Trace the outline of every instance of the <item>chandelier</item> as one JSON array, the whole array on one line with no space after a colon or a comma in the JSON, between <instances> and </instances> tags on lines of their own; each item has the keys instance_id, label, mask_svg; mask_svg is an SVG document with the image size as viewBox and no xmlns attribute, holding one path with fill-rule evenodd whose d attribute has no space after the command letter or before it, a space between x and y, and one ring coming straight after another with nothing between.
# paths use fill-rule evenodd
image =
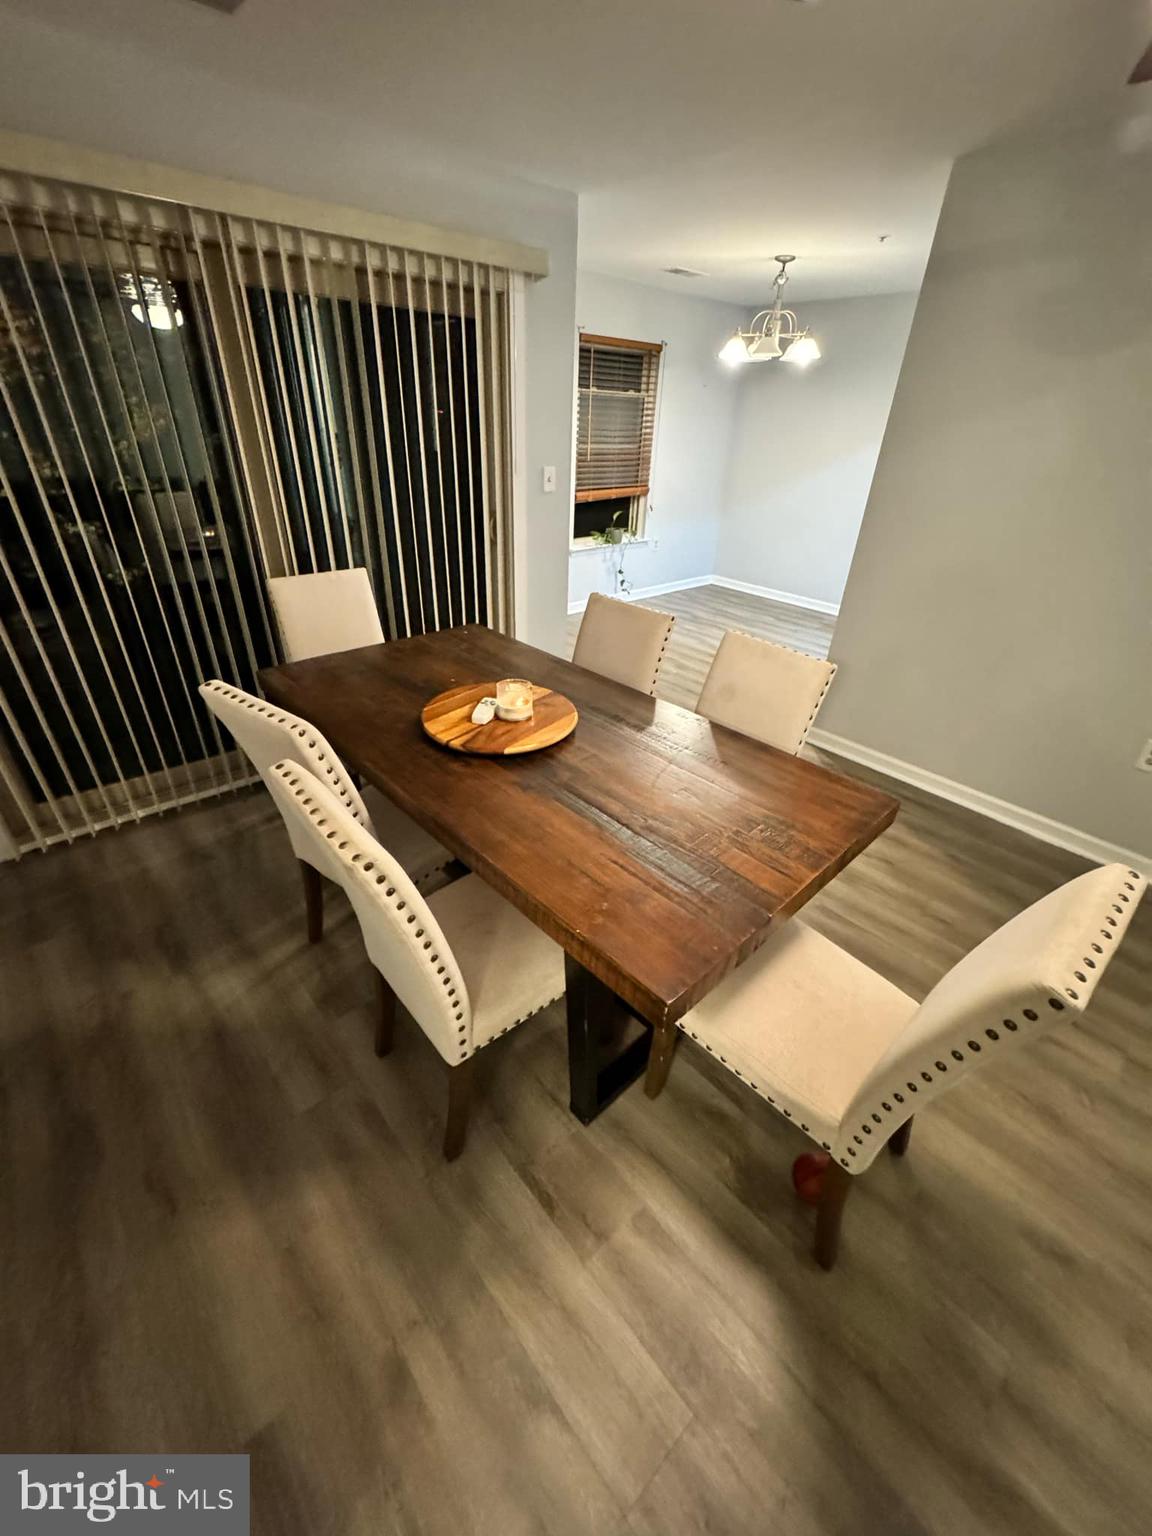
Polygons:
<instances>
[{"instance_id":1,"label":"chandelier","mask_svg":"<svg viewBox=\"0 0 1152 1536\"><path fill-rule=\"evenodd\" d=\"M783 291L788 279L787 266L796 259L792 254L774 257L780 269L773 279L776 292L773 306L756 314L747 330L737 330L728 340L718 354L720 359L731 367L752 361L783 360L803 368L822 356L819 345L806 328L801 328L794 312L783 307Z\"/></svg>"}]
</instances>

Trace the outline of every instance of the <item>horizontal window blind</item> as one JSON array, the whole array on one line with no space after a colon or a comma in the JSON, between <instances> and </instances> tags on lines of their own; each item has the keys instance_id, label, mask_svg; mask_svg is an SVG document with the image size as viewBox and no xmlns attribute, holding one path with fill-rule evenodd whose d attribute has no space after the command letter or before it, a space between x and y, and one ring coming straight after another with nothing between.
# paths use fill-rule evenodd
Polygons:
<instances>
[{"instance_id":1,"label":"horizontal window blind","mask_svg":"<svg viewBox=\"0 0 1152 1536\"><path fill-rule=\"evenodd\" d=\"M662 344L582 334L579 340L575 501L582 502L648 494Z\"/></svg>"},{"instance_id":2,"label":"horizontal window blind","mask_svg":"<svg viewBox=\"0 0 1152 1536\"><path fill-rule=\"evenodd\" d=\"M389 638L476 620L506 629L512 624L509 471L509 298L515 275L504 269L24 175L0 172L0 816L18 848L40 847L250 782L250 771L195 695L199 681L217 675L253 690L256 672L278 653L264 592L267 576L367 566Z\"/></svg>"}]
</instances>

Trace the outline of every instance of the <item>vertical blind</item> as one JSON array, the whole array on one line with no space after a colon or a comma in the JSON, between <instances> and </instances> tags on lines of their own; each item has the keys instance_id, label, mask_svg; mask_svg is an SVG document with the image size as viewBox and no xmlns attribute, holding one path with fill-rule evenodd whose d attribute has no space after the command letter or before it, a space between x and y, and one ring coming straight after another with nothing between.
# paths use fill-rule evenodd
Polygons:
<instances>
[{"instance_id":1,"label":"vertical blind","mask_svg":"<svg viewBox=\"0 0 1152 1536\"><path fill-rule=\"evenodd\" d=\"M267 576L367 566L389 638L471 621L511 627L508 421L510 273L504 269L3 171L0 175L0 818L18 848L42 846L248 782L248 766L224 741L194 692L204 677L221 676L248 688L277 651L263 586Z\"/></svg>"},{"instance_id":2,"label":"vertical blind","mask_svg":"<svg viewBox=\"0 0 1152 1536\"><path fill-rule=\"evenodd\" d=\"M655 423L661 344L582 334L579 341L575 497L577 503L648 494Z\"/></svg>"}]
</instances>

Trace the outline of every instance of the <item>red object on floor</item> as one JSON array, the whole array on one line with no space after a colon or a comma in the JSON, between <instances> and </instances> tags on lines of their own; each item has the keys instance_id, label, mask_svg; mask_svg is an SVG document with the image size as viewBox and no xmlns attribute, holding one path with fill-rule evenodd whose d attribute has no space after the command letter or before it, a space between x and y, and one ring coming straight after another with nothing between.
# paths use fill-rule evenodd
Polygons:
<instances>
[{"instance_id":1,"label":"red object on floor","mask_svg":"<svg viewBox=\"0 0 1152 1536\"><path fill-rule=\"evenodd\" d=\"M822 1192L825 1173L831 1161L830 1154L825 1152L803 1153L792 1164L792 1179L796 1192L803 1201L811 1205L819 1204Z\"/></svg>"}]
</instances>

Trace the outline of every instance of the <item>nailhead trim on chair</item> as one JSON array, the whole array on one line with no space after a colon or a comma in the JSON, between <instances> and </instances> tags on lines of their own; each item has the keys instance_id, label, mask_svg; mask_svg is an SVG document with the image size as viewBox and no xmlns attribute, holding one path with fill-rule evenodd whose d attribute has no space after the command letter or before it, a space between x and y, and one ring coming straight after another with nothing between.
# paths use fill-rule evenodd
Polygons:
<instances>
[{"instance_id":1,"label":"nailhead trim on chair","mask_svg":"<svg viewBox=\"0 0 1152 1536\"><path fill-rule=\"evenodd\" d=\"M431 949L431 940L427 940L423 946L429 967L447 989L446 997L451 1000L454 1020L458 1026L458 1033L466 1035L467 1025L463 1023L464 1010L458 989L464 988L460 977L450 974L446 963L441 962L439 953ZM318 827L325 828L327 821L313 800L301 786L301 781L288 770L281 769L280 773ZM367 875L375 869L375 862L358 851L351 854L347 862L360 874ZM375 873L368 883L378 887L384 884L386 900L396 897L396 886L387 884L387 874ZM396 912L402 912L408 904L403 898L393 902ZM472 1054L463 1040L461 1046L461 1061ZM324 833L327 840L336 840L338 832L334 829ZM338 851L342 852L348 848L347 839L336 843ZM416 913L409 913L406 919L407 924L416 923ZM424 935L424 929L417 929L416 938Z\"/></svg>"},{"instance_id":2,"label":"nailhead trim on chair","mask_svg":"<svg viewBox=\"0 0 1152 1536\"><path fill-rule=\"evenodd\" d=\"M775 640L767 640L761 635L754 635L746 631L734 630L729 632L754 640L772 645L777 648L805 658L809 660L825 660L831 668L824 685L815 703L797 743L797 751L804 745L818 711L838 670L838 663L826 658L813 657L811 653L803 651Z\"/></svg>"},{"instance_id":3,"label":"nailhead trim on chair","mask_svg":"<svg viewBox=\"0 0 1152 1536\"><path fill-rule=\"evenodd\" d=\"M213 680L202 685L205 689L229 699L289 731L308 744L310 763L303 766L316 767L347 810L360 825L366 826L365 813L362 806L350 791L346 767L338 760L334 761L317 743L308 726L301 723L299 718L278 710L264 702L231 688L218 680ZM443 866L438 866L413 878L415 886L421 890L441 876Z\"/></svg>"},{"instance_id":4,"label":"nailhead trim on chair","mask_svg":"<svg viewBox=\"0 0 1152 1536\"><path fill-rule=\"evenodd\" d=\"M830 662L831 670L810 714L802 732L797 748L804 745L813 723L838 669L838 663Z\"/></svg>"},{"instance_id":5,"label":"nailhead trim on chair","mask_svg":"<svg viewBox=\"0 0 1152 1536\"><path fill-rule=\"evenodd\" d=\"M562 998L566 994L562 992L555 997L548 1000L530 1013L519 1017L481 1043L472 1054L477 1054L495 1040L501 1038L519 1025Z\"/></svg>"},{"instance_id":6,"label":"nailhead trim on chair","mask_svg":"<svg viewBox=\"0 0 1152 1536\"><path fill-rule=\"evenodd\" d=\"M649 692L654 695L665 652L667 648L675 621L675 615L669 616L660 651L656 660L652 681Z\"/></svg>"},{"instance_id":7,"label":"nailhead trim on chair","mask_svg":"<svg viewBox=\"0 0 1152 1536\"><path fill-rule=\"evenodd\" d=\"M314 761L318 763L328 783L349 812L360 824L364 824L363 815L349 791L342 763L338 768L318 745L315 739L310 739L307 727L300 724L298 717L287 715L264 702L246 695L218 681L214 680L205 684L205 688L243 706L291 732L306 741Z\"/></svg>"},{"instance_id":8,"label":"nailhead trim on chair","mask_svg":"<svg viewBox=\"0 0 1152 1536\"><path fill-rule=\"evenodd\" d=\"M1136 870L1128 870L1128 878L1124 883L1126 892L1134 894L1144 881ZM1057 1013L1066 1011L1066 1004L1060 997L1050 996L1046 1000L1050 1009ZM1021 1010L1022 1017L1030 1023L1037 1022L1040 1016L1035 1009L1028 1007ZM1001 1024L1011 1035L1019 1032L1019 1024L1015 1019L1005 1018ZM850 1145L846 1150L849 1158L840 1157L839 1162L846 1168L850 1168L850 1160L858 1155ZM984 1032L989 1041L996 1043L1002 1038L995 1028L987 1027ZM1079 992L1071 986L1064 988L1065 995L1075 1003L1079 1001ZM957 1046L950 1051L952 1056L958 1064L966 1060L962 1050ZM974 1054L982 1051L979 1042L970 1039L967 1043L968 1051ZM1120 903L1129 904L1132 896L1119 891L1118 898ZM1111 942L1113 936L1107 927L1100 930L1100 935ZM1096 962L1086 955L1083 963L1091 969L1096 969ZM1113 928L1118 926L1114 917L1107 915L1103 921ZM947 1064L937 1059L935 1066L942 1073L947 1071ZM871 1126L865 1122L859 1127L867 1136L872 1134ZM880 1107L888 1114L895 1113L887 1102L881 1101ZM883 1124L880 1115L872 1111L870 1119L877 1124ZM1084 982L1086 977L1080 972L1075 970L1072 974L1074 979ZM926 1083L932 1083L931 1073L924 1071L920 1074ZM1116 913L1123 914L1123 906L1114 902L1111 908ZM1098 954L1104 953L1094 941L1090 946ZM863 1145L859 1135L852 1134L857 1147ZM916 1084L908 1082L907 1086L913 1093L917 1092ZM901 1096L896 1092L891 1096L899 1103L903 1103ZM907 1117L901 1116L893 1130Z\"/></svg>"},{"instance_id":9,"label":"nailhead trim on chair","mask_svg":"<svg viewBox=\"0 0 1152 1536\"><path fill-rule=\"evenodd\" d=\"M857 1157L856 1148L864 1146L863 1136L873 1136L875 1126L884 1126L884 1117L896 1117L887 1135L891 1135L913 1112L910 1104L905 1110L906 1100L903 1091L891 1091L888 1099L881 1099L855 1132L841 1126L841 1137L850 1135L854 1144L843 1147L848 1156L835 1154L842 1167L854 1172L851 1160ZM733 1065L695 1032L680 1024L678 1028L717 1059L763 1099L790 1119L794 1119L792 1111L776 1103L775 1099ZM1136 870L1129 870L1124 891L1134 894L1144 882ZM1059 997L1051 996L1047 998L1048 1007L1055 1013L1066 1011L1067 1004ZM1018 1033L1020 1026L1014 1018L1004 1018L1001 1026L1010 1034ZM1001 1034L995 1027L989 1026L984 1029L985 1038L994 1044L1001 1040ZM1030 1023L1039 1020L1038 1012L1029 1006L1021 1011L1022 1017ZM965 1042L968 1052L974 1056L982 1051L981 1043L973 1038ZM955 1063L965 1062L965 1053L958 1045L949 1049ZM1065 987L1065 995L1075 1003L1079 1001L1079 994L1074 987ZM947 1074L948 1064L938 1058L933 1064L939 1074ZM920 1091L916 1082L909 1080L904 1084L909 1094L915 1095ZM933 1083L933 1074L924 1068L920 1074L922 1081L929 1085ZM1131 895L1118 892L1119 903L1130 903ZM1096 969L1096 962L1086 955L1083 963L1090 969ZM1111 942L1112 934L1107 927L1100 929L1101 936ZM1104 922L1114 928L1118 926L1114 917L1106 915ZM1074 970L1072 977L1084 983L1083 973ZM1090 946L1098 955L1104 952L1094 941ZM1123 906L1113 903L1113 912L1123 914ZM822 1149L832 1152L831 1143L821 1142ZM798 1121L801 1130L808 1132L809 1126Z\"/></svg>"}]
</instances>

